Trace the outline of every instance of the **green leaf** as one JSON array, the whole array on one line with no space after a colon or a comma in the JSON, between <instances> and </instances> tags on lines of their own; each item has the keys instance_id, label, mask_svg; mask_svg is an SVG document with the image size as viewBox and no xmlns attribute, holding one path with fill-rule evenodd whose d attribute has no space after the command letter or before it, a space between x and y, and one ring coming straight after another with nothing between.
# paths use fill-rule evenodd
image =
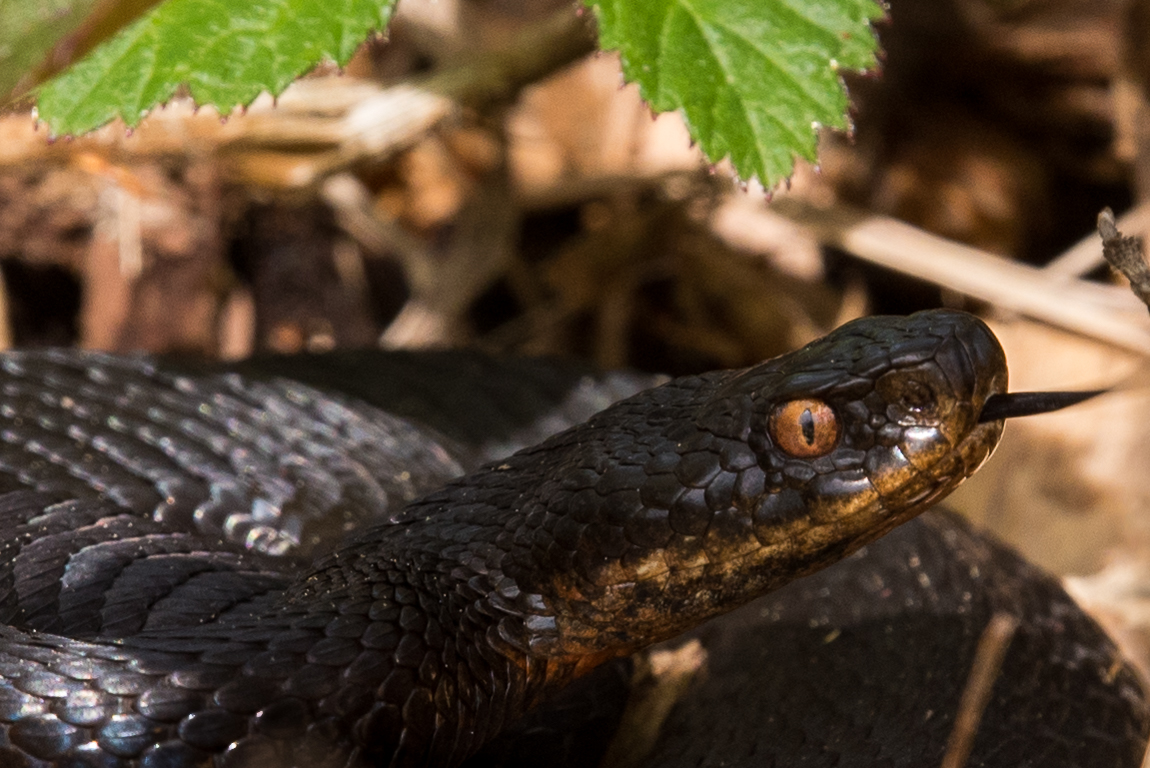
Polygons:
<instances>
[{"instance_id":1,"label":"green leaf","mask_svg":"<svg viewBox=\"0 0 1150 768\"><path fill-rule=\"evenodd\" d=\"M129 125L136 125L151 107L170 98L179 86L186 85L197 103L215 105L225 114L237 105L247 105L263 91L278 95L297 77L326 58L344 65L371 31L385 28L396 0L166 0L39 91L38 112L54 134L71 134L91 130L119 116Z\"/></svg>"},{"instance_id":2,"label":"green leaf","mask_svg":"<svg viewBox=\"0 0 1150 768\"><path fill-rule=\"evenodd\" d=\"M838 72L843 69L864 69L873 66L876 43L869 23L884 13L875 0L585 0L598 14L601 47L621 51L625 77L639 84L642 95L656 111L682 110L692 135L713 162L728 156L742 178L758 177L768 188L792 173L795 155L814 160L818 126L846 127L847 100Z\"/></svg>"},{"instance_id":3,"label":"green leaf","mask_svg":"<svg viewBox=\"0 0 1150 768\"><path fill-rule=\"evenodd\" d=\"M0 100L10 93L24 75L40 63L61 39L75 30L95 4L96 0L0 0Z\"/></svg>"}]
</instances>

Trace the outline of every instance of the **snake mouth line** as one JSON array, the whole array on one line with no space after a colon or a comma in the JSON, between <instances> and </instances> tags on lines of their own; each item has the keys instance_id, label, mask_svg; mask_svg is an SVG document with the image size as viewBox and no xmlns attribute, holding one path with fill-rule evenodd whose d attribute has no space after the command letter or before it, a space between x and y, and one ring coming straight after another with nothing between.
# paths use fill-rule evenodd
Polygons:
<instances>
[{"instance_id":1,"label":"snake mouth line","mask_svg":"<svg viewBox=\"0 0 1150 768\"><path fill-rule=\"evenodd\" d=\"M1034 415L1056 411L1089 400L1110 390L1101 388L1101 390L1049 392L1020 392L993 394L986 400L977 420L979 424L1010 418Z\"/></svg>"}]
</instances>

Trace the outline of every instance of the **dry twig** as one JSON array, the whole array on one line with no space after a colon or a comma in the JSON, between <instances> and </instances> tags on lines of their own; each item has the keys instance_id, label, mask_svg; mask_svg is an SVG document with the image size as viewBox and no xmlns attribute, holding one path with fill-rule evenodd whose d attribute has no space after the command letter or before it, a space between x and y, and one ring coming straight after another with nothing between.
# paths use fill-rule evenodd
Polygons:
<instances>
[{"instance_id":1,"label":"dry twig","mask_svg":"<svg viewBox=\"0 0 1150 768\"><path fill-rule=\"evenodd\" d=\"M989 700L1007 650L1018 626L1018 618L1005 612L993 615L983 632L978 645L975 658L960 702L959 709L940 768L961 768L965 766L974 742L978 727Z\"/></svg>"},{"instance_id":2,"label":"dry twig","mask_svg":"<svg viewBox=\"0 0 1150 768\"><path fill-rule=\"evenodd\" d=\"M1019 263L932 234L895 219L868 213L839 204L823 208L793 197L785 196L774 200L769 210L812 229L821 242L831 244L865 260L991 303L1002 309L1012 310L1141 354L1150 354L1150 330L1141 318L1142 308L1124 289L1074 280Z\"/></svg>"}]
</instances>

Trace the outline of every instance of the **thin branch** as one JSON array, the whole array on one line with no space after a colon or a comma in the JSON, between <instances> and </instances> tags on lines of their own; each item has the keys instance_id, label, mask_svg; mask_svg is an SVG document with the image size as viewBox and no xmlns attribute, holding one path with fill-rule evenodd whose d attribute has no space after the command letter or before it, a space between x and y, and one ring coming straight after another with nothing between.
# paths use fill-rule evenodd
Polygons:
<instances>
[{"instance_id":1,"label":"thin branch","mask_svg":"<svg viewBox=\"0 0 1150 768\"><path fill-rule=\"evenodd\" d=\"M563 11L526 30L509 46L463 60L420 81L399 84L363 101L350 111L342 121L339 146L293 174L293 182L301 186L348 168L365 159L376 161L407 146L445 118L455 113L458 105L479 108L494 102L511 99L520 89L595 51L595 38L588 14L578 15L566 6Z\"/></svg>"},{"instance_id":2,"label":"thin branch","mask_svg":"<svg viewBox=\"0 0 1150 768\"><path fill-rule=\"evenodd\" d=\"M975 657L960 703L958 713L948 741L947 749L940 768L963 768L967 762L981 721L1003 661L1019 622L1015 616L1005 613L997 613L991 619L980 638Z\"/></svg>"},{"instance_id":3,"label":"thin branch","mask_svg":"<svg viewBox=\"0 0 1150 768\"><path fill-rule=\"evenodd\" d=\"M1143 308L1125 289L1066 278L931 234L893 218L869 214L840 204L822 208L789 195L777 198L762 215L779 214L814 231L819 241L839 247L859 258L986 301L1002 309L1011 310L1102 341L1144 354L1150 354L1150 329L1144 319Z\"/></svg>"},{"instance_id":4,"label":"thin branch","mask_svg":"<svg viewBox=\"0 0 1150 768\"><path fill-rule=\"evenodd\" d=\"M332 209L339 226L365 249L370 259L395 254L408 274L408 278L423 288L436 282L437 270L426 266L430 263L429 249L422 241L407 232L398 222L381 216L375 207L369 191L358 178L348 172L329 177L320 187L321 197Z\"/></svg>"}]
</instances>

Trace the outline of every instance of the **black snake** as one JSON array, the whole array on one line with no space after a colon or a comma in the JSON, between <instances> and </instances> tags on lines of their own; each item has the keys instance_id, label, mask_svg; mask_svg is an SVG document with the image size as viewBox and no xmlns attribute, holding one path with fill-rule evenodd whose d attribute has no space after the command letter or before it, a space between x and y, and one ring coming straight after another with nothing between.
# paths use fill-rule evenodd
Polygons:
<instances>
[{"instance_id":1,"label":"black snake","mask_svg":"<svg viewBox=\"0 0 1150 768\"><path fill-rule=\"evenodd\" d=\"M748 369L678 379L629 398L549 439L447 482L498 448L478 444L466 403L431 429L370 405L391 400L362 380L337 395L339 357L287 380L295 362L281 360L223 373L186 373L142 359L63 352L8 353L0 366L0 766L228 766L456 766L508 728L519 730L487 746L470 764L589 764L585 748L562 733L603 733L610 726L568 731L547 717L593 716L618 671L605 664L851 555L844 563L786 587L722 621L696 630L709 649L710 669L671 716L644 765L931 765L940 760L975 644L990 614L1008 612L1021 622L984 716L968 765L1138 765L1150 720L1139 683L1102 632L1047 578L946 515L925 516L870 544L946 495L989 455L1003 421L980 419L984 403L1006 391L1005 359L985 325L958 312L860 320L797 352ZM547 377L524 368L511 406L531 410L525 379ZM585 406L612 383L590 386Z\"/></svg>"}]
</instances>

